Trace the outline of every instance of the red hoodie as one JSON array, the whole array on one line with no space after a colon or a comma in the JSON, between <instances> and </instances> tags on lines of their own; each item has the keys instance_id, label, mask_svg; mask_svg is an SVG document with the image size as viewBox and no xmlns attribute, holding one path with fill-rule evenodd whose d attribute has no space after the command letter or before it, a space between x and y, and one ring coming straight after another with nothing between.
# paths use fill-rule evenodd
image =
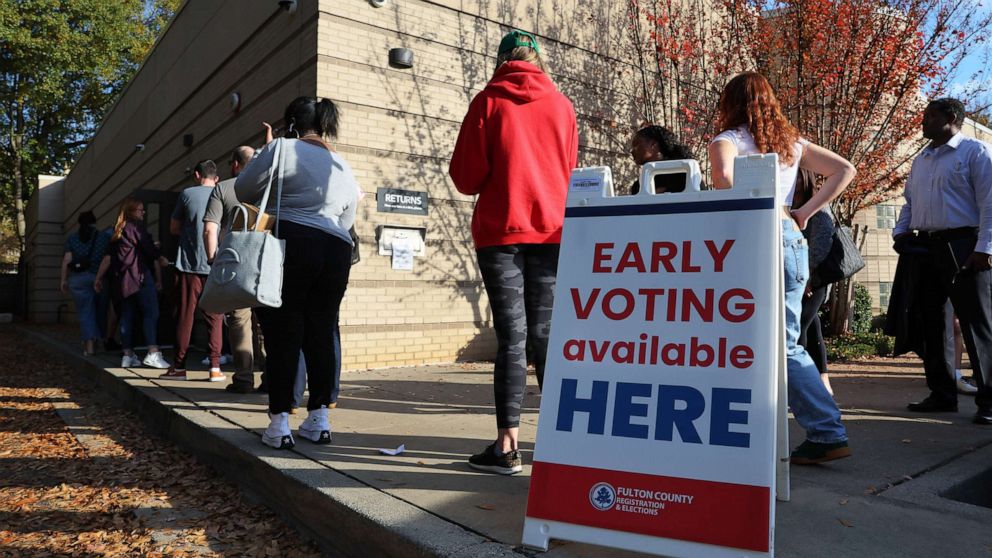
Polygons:
<instances>
[{"instance_id":1,"label":"red hoodie","mask_svg":"<svg viewBox=\"0 0 992 558\"><path fill-rule=\"evenodd\" d=\"M560 243L570 171L576 166L578 141L576 118L572 104L535 65L521 61L512 61L502 64L484 90L473 99L462 125L448 171L458 191L468 195L479 194L471 226L476 248L515 244L549 244Z\"/></svg>"}]
</instances>

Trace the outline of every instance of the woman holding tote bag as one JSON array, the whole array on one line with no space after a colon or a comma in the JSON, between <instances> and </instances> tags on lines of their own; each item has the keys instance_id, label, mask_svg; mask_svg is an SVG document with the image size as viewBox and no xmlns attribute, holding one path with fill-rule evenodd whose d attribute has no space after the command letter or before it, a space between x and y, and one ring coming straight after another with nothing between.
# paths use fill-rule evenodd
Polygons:
<instances>
[{"instance_id":1,"label":"woman holding tote bag","mask_svg":"<svg viewBox=\"0 0 992 558\"><path fill-rule=\"evenodd\" d=\"M340 112L331 100L299 96L284 110L287 135L264 146L237 178L235 192L240 202L258 204L270 183L269 176L275 172L281 179L281 197L268 201L268 207L277 207L278 222L275 234L285 242L285 259L283 269L282 304L279 308L259 307L258 312L266 347L270 424L263 434L263 443L278 449L292 448L295 443L288 424L288 417L293 401L293 385L301 349L306 361L309 389L308 414L297 434L317 444L331 443L331 433L328 412L335 381L336 354L333 347L334 329L341 301L348 283L353 245L349 230L355 220L358 186L348 163L338 154L328 149L323 139L337 137Z\"/></svg>"}]
</instances>

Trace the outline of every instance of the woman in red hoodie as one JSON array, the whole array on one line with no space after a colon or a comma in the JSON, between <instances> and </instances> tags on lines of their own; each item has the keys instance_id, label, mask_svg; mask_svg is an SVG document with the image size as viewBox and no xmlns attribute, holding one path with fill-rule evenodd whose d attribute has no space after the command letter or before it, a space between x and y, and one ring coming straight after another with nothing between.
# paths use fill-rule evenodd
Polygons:
<instances>
[{"instance_id":1,"label":"woman in red hoodie","mask_svg":"<svg viewBox=\"0 0 992 558\"><path fill-rule=\"evenodd\" d=\"M494 388L498 433L496 441L468 461L473 468L503 474L514 474L523 470L517 442L521 405L526 384L527 348L529 342L540 385L543 377L566 196L571 170L576 166L578 140L576 118L572 104L550 81L534 35L512 30L500 43L495 74L483 91L473 99L460 131L448 172L460 193L478 196L472 222L472 232L481 272L491 306L498 347L494 375Z\"/></svg>"}]
</instances>

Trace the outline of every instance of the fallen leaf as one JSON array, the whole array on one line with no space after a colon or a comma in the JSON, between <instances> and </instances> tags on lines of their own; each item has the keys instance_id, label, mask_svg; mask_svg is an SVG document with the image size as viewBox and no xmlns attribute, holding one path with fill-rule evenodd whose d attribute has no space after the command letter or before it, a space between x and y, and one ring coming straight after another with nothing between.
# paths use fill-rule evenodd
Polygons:
<instances>
[{"instance_id":1,"label":"fallen leaf","mask_svg":"<svg viewBox=\"0 0 992 558\"><path fill-rule=\"evenodd\" d=\"M494 505L490 504L477 504L476 507L484 510L491 511L496 509Z\"/></svg>"},{"instance_id":2,"label":"fallen leaf","mask_svg":"<svg viewBox=\"0 0 992 558\"><path fill-rule=\"evenodd\" d=\"M900 441L904 444L909 444L913 441L911 439L905 438L907 439L903 439Z\"/></svg>"},{"instance_id":3,"label":"fallen leaf","mask_svg":"<svg viewBox=\"0 0 992 558\"><path fill-rule=\"evenodd\" d=\"M848 499L844 499L839 502L840 505L847 505L848 501Z\"/></svg>"},{"instance_id":4,"label":"fallen leaf","mask_svg":"<svg viewBox=\"0 0 992 558\"><path fill-rule=\"evenodd\" d=\"M853 527L853 524L843 519L838 519L838 520L842 525L846 527L851 528Z\"/></svg>"}]
</instances>

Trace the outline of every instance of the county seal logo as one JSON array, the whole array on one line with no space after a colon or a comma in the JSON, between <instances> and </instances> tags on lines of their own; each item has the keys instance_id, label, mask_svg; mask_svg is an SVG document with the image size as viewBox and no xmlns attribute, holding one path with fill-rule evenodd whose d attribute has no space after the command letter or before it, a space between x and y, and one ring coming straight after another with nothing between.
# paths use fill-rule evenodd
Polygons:
<instances>
[{"instance_id":1,"label":"county seal logo","mask_svg":"<svg viewBox=\"0 0 992 558\"><path fill-rule=\"evenodd\" d=\"M616 500L616 492L613 486L605 482L601 482L594 485L591 489L589 495L590 502L594 508L600 511L607 511L614 507Z\"/></svg>"}]
</instances>

